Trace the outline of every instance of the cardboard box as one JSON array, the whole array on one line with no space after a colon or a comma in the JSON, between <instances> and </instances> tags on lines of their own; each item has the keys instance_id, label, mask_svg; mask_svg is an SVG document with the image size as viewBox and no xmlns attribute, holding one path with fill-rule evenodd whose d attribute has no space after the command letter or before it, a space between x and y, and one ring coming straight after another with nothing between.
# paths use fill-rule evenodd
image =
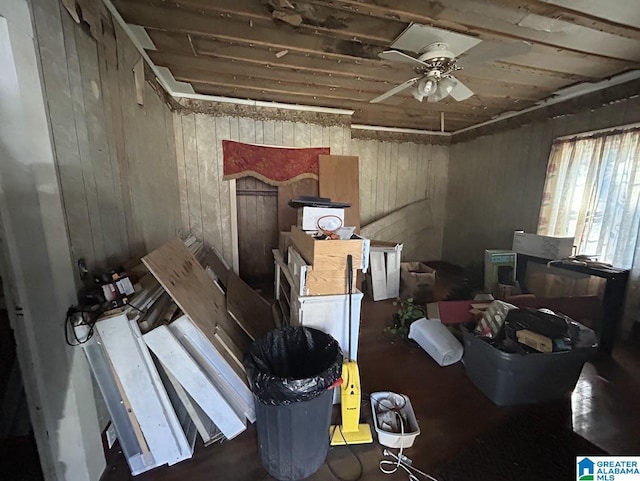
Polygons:
<instances>
[{"instance_id":1,"label":"cardboard box","mask_svg":"<svg viewBox=\"0 0 640 481\"><path fill-rule=\"evenodd\" d=\"M436 271L423 263L417 262L404 262L400 264L400 270L401 288L400 297L404 299L413 298L415 304L425 303L432 300L434 287L436 280Z\"/></svg>"},{"instance_id":2,"label":"cardboard box","mask_svg":"<svg viewBox=\"0 0 640 481\"><path fill-rule=\"evenodd\" d=\"M552 340L548 337L543 335L526 329L523 329L516 332L516 335L519 342L528 346L540 352L548 353L552 352L553 348L553 344Z\"/></svg>"},{"instance_id":3,"label":"cardboard box","mask_svg":"<svg viewBox=\"0 0 640 481\"><path fill-rule=\"evenodd\" d=\"M400 286L400 264L403 245L388 242L376 241L370 241L370 266L367 275L367 288L366 293L375 301L398 297Z\"/></svg>"},{"instance_id":4,"label":"cardboard box","mask_svg":"<svg viewBox=\"0 0 640 481\"><path fill-rule=\"evenodd\" d=\"M344 223L344 209L340 208L308 207L303 207L298 209L298 217L297 224L303 231L317 231L318 229L317 223L320 218L327 216L335 216L339 218L340 228Z\"/></svg>"},{"instance_id":5,"label":"cardboard box","mask_svg":"<svg viewBox=\"0 0 640 481\"><path fill-rule=\"evenodd\" d=\"M522 231L515 231L513 241L513 250L517 253L552 260L570 257L573 253L573 249L575 237L557 237L545 236L534 234L529 234Z\"/></svg>"},{"instance_id":6,"label":"cardboard box","mask_svg":"<svg viewBox=\"0 0 640 481\"><path fill-rule=\"evenodd\" d=\"M516 253L508 250L494 250L485 250L484 263L484 292L493 294L498 284L515 284L516 264Z\"/></svg>"},{"instance_id":7,"label":"cardboard box","mask_svg":"<svg viewBox=\"0 0 640 481\"><path fill-rule=\"evenodd\" d=\"M298 296L335 295L348 293L348 278L346 270L317 270L312 266L306 263L305 259L298 253L294 247L289 247L289 256L288 266L294 281L292 288ZM356 280L357 270L353 269L353 279L352 292L356 292Z\"/></svg>"},{"instance_id":8,"label":"cardboard box","mask_svg":"<svg viewBox=\"0 0 640 481\"><path fill-rule=\"evenodd\" d=\"M306 261L316 271L333 271L346 272L346 261L347 255L351 254L353 259L353 268L366 271L368 266L369 240L359 236L355 239L345 240L317 240L300 228L294 226L292 229L292 243L295 248Z\"/></svg>"}]
</instances>

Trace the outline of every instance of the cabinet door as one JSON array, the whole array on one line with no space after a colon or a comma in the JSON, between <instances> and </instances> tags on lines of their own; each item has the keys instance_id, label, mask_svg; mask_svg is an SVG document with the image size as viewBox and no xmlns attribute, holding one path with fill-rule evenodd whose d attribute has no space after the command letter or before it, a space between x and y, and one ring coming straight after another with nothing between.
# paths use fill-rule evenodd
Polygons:
<instances>
[{"instance_id":1,"label":"cabinet door","mask_svg":"<svg viewBox=\"0 0 640 481\"><path fill-rule=\"evenodd\" d=\"M359 325L360 321L360 306L363 294L359 290L352 295L351 344L354 352L350 352L349 337L348 295L314 296L298 297L299 307L298 312L300 325L318 329L333 336L339 343L346 359L352 356L355 360L357 356Z\"/></svg>"}]
</instances>

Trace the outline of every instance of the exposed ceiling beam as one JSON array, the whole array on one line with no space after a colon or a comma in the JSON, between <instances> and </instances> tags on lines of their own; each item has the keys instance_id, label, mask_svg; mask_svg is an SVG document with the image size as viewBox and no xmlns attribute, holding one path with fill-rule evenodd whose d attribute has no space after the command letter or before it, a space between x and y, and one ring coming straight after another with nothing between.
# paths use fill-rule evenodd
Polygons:
<instances>
[{"instance_id":1,"label":"exposed ceiling beam","mask_svg":"<svg viewBox=\"0 0 640 481\"><path fill-rule=\"evenodd\" d=\"M337 58L366 58L378 60L377 56L391 40L375 44L371 42L363 42L338 31L330 36L319 30L299 30L271 19L247 18L238 16L212 15L189 9L172 8L164 4L151 3L140 0L116 0L115 5L127 22L153 28L198 35L230 41L240 41L245 44L252 44L283 49L295 47L297 51L310 53L321 52L332 54Z\"/></svg>"},{"instance_id":2,"label":"exposed ceiling beam","mask_svg":"<svg viewBox=\"0 0 640 481\"><path fill-rule=\"evenodd\" d=\"M426 2L419 0L326 0L309 0L313 3L327 4L339 9L378 17L438 26L447 30L474 35L486 40L502 40L506 38L523 41L532 41L553 48L562 48L569 51L604 58L634 62L640 61L640 52L632 40L596 30L566 23L559 23L560 31L545 31L543 25L539 29L518 25L528 13L520 11L517 5L512 2L505 6L471 0L448 0L444 2Z\"/></svg>"},{"instance_id":3,"label":"exposed ceiling beam","mask_svg":"<svg viewBox=\"0 0 640 481\"><path fill-rule=\"evenodd\" d=\"M281 67L303 72L308 72L340 77L400 83L409 78L413 71L409 66L379 62L374 66L353 60L333 59L327 58L321 54L303 54L287 49L264 48L256 46L252 47L228 42L184 34L153 29L146 30L159 51L184 56L192 55L219 58L237 62L249 63L261 68ZM497 62L486 65L475 65L464 70L465 76L488 80L499 78L502 82L540 87L550 92L574 82L594 79L594 77L546 71L529 67Z\"/></svg>"},{"instance_id":4,"label":"exposed ceiling beam","mask_svg":"<svg viewBox=\"0 0 640 481\"><path fill-rule=\"evenodd\" d=\"M293 8L273 8L278 2L265 0L261 2L250 0L217 0L213 2L208 0L180 0L175 4L181 7L193 8L206 14L220 14L239 18L270 21L278 19L274 11L298 17L300 24L294 28L300 31L359 41L376 45L386 46L406 28L406 23L391 21L337 10L322 4L314 4L298 0L291 3ZM292 29L293 25L285 25L285 21L279 20L283 27Z\"/></svg>"},{"instance_id":5,"label":"exposed ceiling beam","mask_svg":"<svg viewBox=\"0 0 640 481\"><path fill-rule=\"evenodd\" d=\"M520 9L552 20L556 19L572 23L587 28L611 34L636 40L640 40L640 28L603 18L580 10L580 2L572 1L572 7L559 5L539 0L522 0L518 2L511 0L494 0L494 1L506 6L513 7L515 4ZM638 7L634 3L629 2L628 7ZM600 3L607 8L612 4Z\"/></svg>"},{"instance_id":6,"label":"exposed ceiling beam","mask_svg":"<svg viewBox=\"0 0 640 481\"><path fill-rule=\"evenodd\" d=\"M504 114L495 119L458 130L454 136L456 141L467 140L481 135L485 135L508 128L514 128L527 123L546 119L556 116L574 113L589 108L596 108L623 99L638 97L640 90L640 71L619 76L594 87L594 91L569 94L550 99L531 108L516 112Z\"/></svg>"},{"instance_id":7,"label":"exposed ceiling beam","mask_svg":"<svg viewBox=\"0 0 640 481\"><path fill-rule=\"evenodd\" d=\"M560 83L517 82L512 79L491 78L486 64L474 71L473 66L457 75L466 83L483 91L482 98L473 97L464 104L470 111L457 111L454 104L444 102L428 106L407 99L407 95L394 98L391 102L403 106L367 104L365 95L385 90L389 81L382 75L395 76L403 67L390 65L377 59L384 35L364 31L367 15L384 20L390 18L395 26L407 21L399 12L426 18L430 14L440 27L476 35L486 40L517 38L525 33L536 43L528 54L503 59L496 65L507 73L531 72L570 82L591 78L595 79L637 66L640 53L628 49L628 38L575 25L568 27L570 32L579 33L578 40L552 30L559 25L564 34L567 22L526 11L503 0L492 0L486 10L478 11L478 3L467 0L451 0L444 4L434 2L426 4L421 0L328 0L304 0L294 3L306 6L316 6L326 20L329 15L328 5L338 5L336 12L348 12L340 20L343 24L324 25L316 29L296 28L273 21L270 10L248 0L240 0L236 6L229 0L221 0L218 7L212 7L202 0L187 0L188 8L181 4L175 8L161 0L117 0L119 7L131 22L152 28L167 41L170 35L179 40L179 49L190 52L189 63L194 59L215 62L215 67L166 62L178 80L192 78L198 94L183 96L254 106L277 106L276 101L293 110L322 109L322 105L336 105L325 110L352 115L353 122L423 129L438 129L441 110L448 118L447 129L466 134L473 125L480 129L515 118L521 112L524 116L570 97L585 93L584 89L562 89L559 96L552 97L539 105L531 106L532 102L548 96ZM220 43L235 49L252 49L279 59L291 55L289 61L301 62L301 68L285 64L262 64L258 57L236 58L229 54L215 55ZM371 78L359 78L348 69L331 74L332 62L355 67L370 67ZM590 39L580 38L586 32L594 32L595 38L612 40L606 47L612 54L602 55L602 46ZM326 60L327 71L313 71L303 58ZM602 89L616 85L617 79L608 83L594 84L591 88ZM558 48L557 41L574 42L571 48ZM159 72L141 47L137 46L160 78ZM495 116L497 111L514 110L514 105L521 111ZM364 43L351 34L355 32L367 38L369 43ZM128 30L122 19L112 8L115 18ZM268 83L272 85L252 85L251 81ZM521 104L508 101L509 97L518 98ZM166 86L171 95L182 95ZM537 2L541 0L521 0L520 3ZM637 74L632 72L623 78L630 79ZM238 72L235 67L241 64L245 70ZM373 72L379 69L382 74L376 78ZM473 19L479 26L467 25ZM349 21L357 27L351 31ZM484 22L488 14L491 22Z\"/></svg>"}]
</instances>

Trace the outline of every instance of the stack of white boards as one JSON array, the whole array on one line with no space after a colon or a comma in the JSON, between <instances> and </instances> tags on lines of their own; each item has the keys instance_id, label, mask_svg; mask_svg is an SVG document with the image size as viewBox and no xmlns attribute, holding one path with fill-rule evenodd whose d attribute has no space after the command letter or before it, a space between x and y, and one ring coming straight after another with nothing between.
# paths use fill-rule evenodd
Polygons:
<instances>
[{"instance_id":1,"label":"stack of white boards","mask_svg":"<svg viewBox=\"0 0 640 481\"><path fill-rule=\"evenodd\" d=\"M170 399L135 321L130 321L124 313L103 318L96 323L94 335L82 346L111 416L121 448L134 475L165 464L172 465L192 456L196 433L190 418L185 415L185 408L175 399Z\"/></svg>"},{"instance_id":2,"label":"stack of white boards","mask_svg":"<svg viewBox=\"0 0 640 481\"><path fill-rule=\"evenodd\" d=\"M81 325L76 332L80 338L90 338L82 346L104 399L122 449L133 476L166 464L172 465L192 456L196 435L200 435L205 445L235 437L245 430L248 422L255 422L254 402L241 361L251 339L237 322L227 311L225 295L214 283L197 260L191 247L175 241L171 241L142 260L158 283L146 276L145 286L132 300L138 305L106 313L95 324L92 338L88 336L89 328ZM167 295L175 302L176 307L153 308ZM162 323L165 312L175 311L185 313L168 316ZM150 329L143 334L139 328L143 325Z\"/></svg>"},{"instance_id":3,"label":"stack of white boards","mask_svg":"<svg viewBox=\"0 0 640 481\"><path fill-rule=\"evenodd\" d=\"M246 429L246 422L255 422L255 412L252 395L244 378L237 373L187 316L182 316L167 326L160 326L142 335L135 320L129 320L125 314L118 314L100 319L95 325L95 333L83 348L107 406L121 447L133 476L165 464L172 465L192 456L196 433L199 433L205 445L225 439L232 439ZM149 350L155 355L155 363Z\"/></svg>"}]
</instances>

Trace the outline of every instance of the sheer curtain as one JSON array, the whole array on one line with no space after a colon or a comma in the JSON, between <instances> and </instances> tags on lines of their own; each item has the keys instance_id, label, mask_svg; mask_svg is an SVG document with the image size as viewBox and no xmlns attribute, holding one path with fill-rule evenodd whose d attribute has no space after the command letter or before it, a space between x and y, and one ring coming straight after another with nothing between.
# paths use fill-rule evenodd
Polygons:
<instances>
[{"instance_id":1,"label":"sheer curtain","mask_svg":"<svg viewBox=\"0 0 640 481\"><path fill-rule=\"evenodd\" d=\"M640 194L640 127L629 131L595 135L591 137L558 140L553 145L549 160L537 232L542 235L575 236L578 254L593 255L600 261L609 263L615 266L631 269L630 285L627 295L625 314L625 328L629 329L632 322L640 319Z\"/></svg>"}]
</instances>

